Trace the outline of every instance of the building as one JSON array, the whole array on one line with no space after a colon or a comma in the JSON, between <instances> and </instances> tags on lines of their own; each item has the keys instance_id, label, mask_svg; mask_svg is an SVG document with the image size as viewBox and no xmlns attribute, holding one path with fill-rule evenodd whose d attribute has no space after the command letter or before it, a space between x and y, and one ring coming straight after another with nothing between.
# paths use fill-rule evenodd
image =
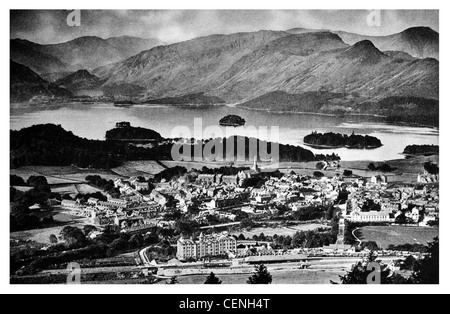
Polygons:
<instances>
[{"instance_id":1,"label":"building","mask_svg":"<svg viewBox=\"0 0 450 314\"><path fill-rule=\"evenodd\" d=\"M78 201L68 200L62 200L61 205L62 207L70 209L76 208L80 208L81 206Z\"/></svg>"},{"instance_id":2,"label":"building","mask_svg":"<svg viewBox=\"0 0 450 314\"><path fill-rule=\"evenodd\" d=\"M213 184L215 181L216 176L213 174L200 174L197 179L199 182L203 182Z\"/></svg>"},{"instance_id":3,"label":"building","mask_svg":"<svg viewBox=\"0 0 450 314\"><path fill-rule=\"evenodd\" d=\"M382 211L378 212L379 211L359 212L353 211L351 214L346 217L349 221L354 222L393 222L393 219L390 218L390 213L386 211Z\"/></svg>"},{"instance_id":4,"label":"building","mask_svg":"<svg viewBox=\"0 0 450 314\"><path fill-rule=\"evenodd\" d=\"M177 259L182 260L197 259L197 243L192 239L185 239L181 237L178 241L177 244Z\"/></svg>"},{"instance_id":5,"label":"building","mask_svg":"<svg viewBox=\"0 0 450 314\"><path fill-rule=\"evenodd\" d=\"M305 255L301 254L289 254L287 255L273 255L253 256L247 257L245 260L246 263L253 265L263 264L294 263L300 263L301 268L306 268L311 265L307 262L309 258Z\"/></svg>"},{"instance_id":6,"label":"building","mask_svg":"<svg viewBox=\"0 0 450 314\"><path fill-rule=\"evenodd\" d=\"M387 184L388 182L387 177L383 175L379 175L377 176L373 176L371 179L371 183L376 184Z\"/></svg>"},{"instance_id":7,"label":"building","mask_svg":"<svg viewBox=\"0 0 450 314\"><path fill-rule=\"evenodd\" d=\"M106 201L100 201L99 200L98 205L103 206L109 208L116 208L123 207L121 208L127 207L128 203L128 201L121 199L107 198L109 199L105 202Z\"/></svg>"},{"instance_id":8,"label":"building","mask_svg":"<svg viewBox=\"0 0 450 314\"><path fill-rule=\"evenodd\" d=\"M149 190L149 184L146 182L137 182L134 184L135 186L136 191L142 191Z\"/></svg>"},{"instance_id":9,"label":"building","mask_svg":"<svg viewBox=\"0 0 450 314\"><path fill-rule=\"evenodd\" d=\"M230 236L226 233L222 234L218 234L206 236L205 237L202 232L198 240L180 238L177 243L177 258L180 260L196 259L200 259L205 257L209 257L225 255L229 253L237 253L237 242L235 238Z\"/></svg>"},{"instance_id":10,"label":"building","mask_svg":"<svg viewBox=\"0 0 450 314\"><path fill-rule=\"evenodd\" d=\"M116 128L129 128L131 127L131 123L129 122L117 122L116 124Z\"/></svg>"}]
</instances>

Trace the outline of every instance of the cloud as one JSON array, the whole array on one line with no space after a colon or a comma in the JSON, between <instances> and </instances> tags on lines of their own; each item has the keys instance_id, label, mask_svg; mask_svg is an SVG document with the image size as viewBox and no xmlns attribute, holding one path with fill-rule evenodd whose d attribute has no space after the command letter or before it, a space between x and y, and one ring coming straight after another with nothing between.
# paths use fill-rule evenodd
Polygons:
<instances>
[{"instance_id":1,"label":"cloud","mask_svg":"<svg viewBox=\"0 0 450 314\"><path fill-rule=\"evenodd\" d=\"M126 35L142 37L153 37L171 43L187 40L197 37L215 34L228 34L238 32L256 31L261 29L282 30L298 27L317 29L341 30L371 35L385 35L399 32L409 27L418 26L428 26L439 32L439 11L383 11L382 18L382 25L378 27L369 27L366 21L369 11L365 10L308 10L299 11L275 10L177 10L144 11L132 10L83 10L81 14L81 27L69 27L65 21L70 11L64 10L44 10L22 11L11 10L11 38L21 38L44 44L67 41L82 36L98 36L104 38Z\"/></svg>"}]
</instances>

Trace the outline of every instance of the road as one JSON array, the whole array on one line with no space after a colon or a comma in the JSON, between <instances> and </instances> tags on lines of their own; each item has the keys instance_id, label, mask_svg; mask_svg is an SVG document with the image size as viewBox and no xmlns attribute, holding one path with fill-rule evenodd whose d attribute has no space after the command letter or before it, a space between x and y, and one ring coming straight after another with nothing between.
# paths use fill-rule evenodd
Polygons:
<instances>
[{"instance_id":1,"label":"road","mask_svg":"<svg viewBox=\"0 0 450 314\"><path fill-rule=\"evenodd\" d=\"M363 241L358 238L355 233L357 230L362 230L361 228L357 228L353 230L352 233L352 234L354 237L359 243L358 247L359 246L360 248Z\"/></svg>"}]
</instances>

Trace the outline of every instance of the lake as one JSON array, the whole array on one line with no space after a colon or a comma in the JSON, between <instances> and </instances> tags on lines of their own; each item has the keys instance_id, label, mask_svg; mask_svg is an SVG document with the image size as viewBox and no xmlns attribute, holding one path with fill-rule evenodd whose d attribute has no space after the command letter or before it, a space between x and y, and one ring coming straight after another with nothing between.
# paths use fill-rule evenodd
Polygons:
<instances>
[{"instance_id":1,"label":"lake","mask_svg":"<svg viewBox=\"0 0 450 314\"><path fill-rule=\"evenodd\" d=\"M153 129L158 132L164 137L172 137L174 128L178 126L192 129L192 137L198 138L194 132L195 119L202 119L202 128L205 138L215 137L215 132L222 131L224 135L241 135L255 137L265 140L272 140L270 127L275 126L279 127L279 143L302 146L316 153L327 154L336 153L345 161L363 160L380 161L405 158L402 153L406 146L414 144L439 145L439 132L438 128L404 125L397 125L386 123L383 118L370 116L336 116L305 114L281 113L270 113L263 111L252 111L231 106L219 106L204 108L141 105L125 108L116 107L107 103L91 104L72 103L61 105L26 107L11 104L10 117L10 129L17 130L37 124L51 123L57 124L79 136L91 139L104 139L106 131L115 127L116 122L127 121L135 126ZM379 138L384 145L380 148L369 150L356 150L347 148L318 150L303 145L303 138L313 131L338 133L370 135ZM247 122L246 126L235 128L226 128L219 127L219 120L230 113L243 117ZM263 133L257 129L261 127L269 127L269 132ZM207 127L214 126L215 130Z\"/></svg>"}]
</instances>

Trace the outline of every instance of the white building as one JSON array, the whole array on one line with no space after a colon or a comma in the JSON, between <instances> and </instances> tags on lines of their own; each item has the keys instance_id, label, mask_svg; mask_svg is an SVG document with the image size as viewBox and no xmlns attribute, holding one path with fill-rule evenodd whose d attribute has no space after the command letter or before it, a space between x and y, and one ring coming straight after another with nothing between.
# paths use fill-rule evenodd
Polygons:
<instances>
[{"instance_id":1,"label":"white building","mask_svg":"<svg viewBox=\"0 0 450 314\"><path fill-rule=\"evenodd\" d=\"M355 222L393 222L393 219L390 218L390 213L386 211L382 211L378 212L379 211L359 212L353 211L351 214L346 217L348 221Z\"/></svg>"},{"instance_id":2,"label":"white building","mask_svg":"<svg viewBox=\"0 0 450 314\"><path fill-rule=\"evenodd\" d=\"M230 236L226 233L207 236L204 236L202 232L197 242L192 239L188 239L180 238L177 244L177 258L180 260L186 260L192 258L196 259L200 259L204 257L210 257L215 256L226 255L229 253L237 253L237 242L235 238Z\"/></svg>"}]
</instances>

